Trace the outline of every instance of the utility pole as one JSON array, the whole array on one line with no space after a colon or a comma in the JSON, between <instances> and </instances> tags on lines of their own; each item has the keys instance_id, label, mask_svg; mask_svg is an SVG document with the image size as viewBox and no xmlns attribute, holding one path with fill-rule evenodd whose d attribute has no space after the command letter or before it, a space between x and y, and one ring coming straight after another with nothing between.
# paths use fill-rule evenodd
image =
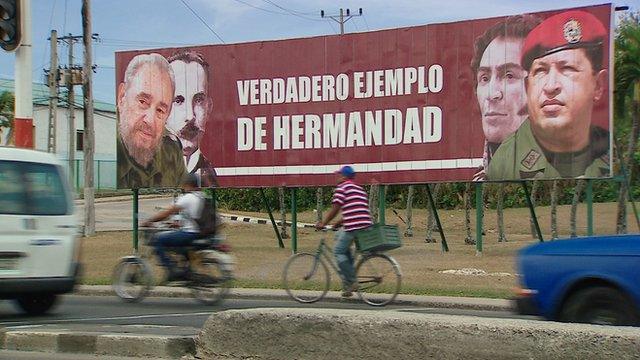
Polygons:
<instances>
[{"instance_id":1,"label":"utility pole","mask_svg":"<svg viewBox=\"0 0 640 360\"><path fill-rule=\"evenodd\" d=\"M51 50L50 67L47 74L48 78L49 94L49 113L48 136L47 152L56 153L57 121L58 87L58 73L57 50L57 30L51 30L50 44Z\"/></svg>"},{"instance_id":2,"label":"utility pole","mask_svg":"<svg viewBox=\"0 0 640 360\"><path fill-rule=\"evenodd\" d=\"M94 132L93 109L92 80L93 71L92 56L92 41L94 37L92 30L90 4L90 0L83 0L82 5L82 15L83 35L84 51L83 84L84 106L84 157L85 171L84 194L85 207L84 225L84 235L87 236L95 234L94 184L94 142L95 136Z\"/></svg>"},{"instance_id":3,"label":"utility pole","mask_svg":"<svg viewBox=\"0 0 640 360\"><path fill-rule=\"evenodd\" d=\"M69 34L66 36L61 37L58 39L68 44L68 66L63 70L64 74L64 83L67 88L68 120L69 137L68 148L68 160L70 183L74 184L76 168L75 170L75 138L76 134L75 127L75 108L74 99L75 101L74 85L78 85L81 84L81 68L73 65L73 44L83 37Z\"/></svg>"},{"instance_id":4,"label":"utility pole","mask_svg":"<svg viewBox=\"0 0 640 360\"><path fill-rule=\"evenodd\" d=\"M350 9L346 9L346 20L345 17L345 12L341 7L339 15L325 15L325 14L324 10L321 10L321 16L322 18L327 17L339 23L340 25L340 35L344 35L344 24L355 16L362 16L363 12L362 8L359 8L358 14L357 15L353 15L350 13Z\"/></svg>"}]
</instances>

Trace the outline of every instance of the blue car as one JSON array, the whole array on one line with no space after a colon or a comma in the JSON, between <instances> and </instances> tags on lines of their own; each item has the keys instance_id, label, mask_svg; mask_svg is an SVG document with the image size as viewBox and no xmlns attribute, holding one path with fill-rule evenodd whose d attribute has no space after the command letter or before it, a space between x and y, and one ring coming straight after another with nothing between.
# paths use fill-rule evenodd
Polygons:
<instances>
[{"instance_id":1,"label":"blue car","mask_svg":"<svg viewBox=\"0 0 640 360\"><path fill-rule=\"evenodd\" d=\"M529 246L519 251L517 258L518 271L520 275L519 284L515 301L518 312L522 314L542 316L547 319L561 321L613 325L640 325L640 234L630 235L594 236L547 242Z\"/></svg>"}]
</instances>

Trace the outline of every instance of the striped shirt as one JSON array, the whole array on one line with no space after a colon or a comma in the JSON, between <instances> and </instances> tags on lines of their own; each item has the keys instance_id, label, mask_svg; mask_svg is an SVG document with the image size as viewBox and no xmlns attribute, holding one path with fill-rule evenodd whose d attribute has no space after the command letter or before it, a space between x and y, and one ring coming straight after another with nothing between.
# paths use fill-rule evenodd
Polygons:
<instances>
[{"instance_id":1,"label":"striped shirt","mask_svg":"<svg viewBox=\"0 0 640 360\"><path fill-rule=\"evenodd\" d=\"M345 231L352 231L362 229L372 225L372 221L370 213L367 194L362 187L351 180L345 180L336 187L332 201L333 204L338 204L341 208L343 223Z\"/></svg>"}]
</instances>

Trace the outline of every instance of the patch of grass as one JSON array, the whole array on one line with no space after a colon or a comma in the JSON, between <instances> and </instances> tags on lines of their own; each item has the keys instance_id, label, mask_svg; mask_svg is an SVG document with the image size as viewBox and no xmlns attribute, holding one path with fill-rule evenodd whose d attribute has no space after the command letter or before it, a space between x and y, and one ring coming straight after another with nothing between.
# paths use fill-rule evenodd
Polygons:
<instances>
[{"instance_id":1,"label":"patch of grass","mask_svg":"<svg viewBox=\"0 0 640 360\"><path fill-rule=\"evenodd\" d=\"M537 243L530 235L529 212L525 209L505 209L505 221L508 243L497 243L495 210L485 211L484 226L485 233L482 253L478 256L475 246L464 244L464 212L460 210L441 211L440 214L450 250L447 254L442 252L438 233L433 234L439 243L425 243L427 211L421 209L413 209L413 237L403 237L403 247L389 252L400 265L403 276L401 294L510 298L517 281L517 276L470 276L446 274L440 271L467 268L481 269L489 273L502 273L515 274L515 255L522 247ZM286 250L279 248L271 226L245 223L230 223L224 230L236 261L234 287L281 289L282 273L285 262L292 253L289 240L285 239ZM121 257L132 254L131 231L125 232L102 232L91 237L83 238L84 283L106 285L110 283L112 271ZM615 203L594 204L595 231L599 234L615 233ZM298 230L298 252L314 252L322 236L334 237L333 233L325 234L304 228ZM558 226L562 235L567 236L569 229L569 206L558 208ZM549 208L538 206L537 211L545 239L549 239ZM585 208L581 206L578 213L579 234L586 233ZM305 212L298 215L300 222L315 222L315 213ZM331 289L340 290L339 276L331 269ZM405 227L390 210L386 215L387 223L399 223L402 233ZM154 267L154 274L158 279L162 274L160 269ZM267 214L247 213L261 218L268 218ZM634 224L630 211L629 223ZM398 211L404 217L404 212Z\"/></svg>"}]
</instances>

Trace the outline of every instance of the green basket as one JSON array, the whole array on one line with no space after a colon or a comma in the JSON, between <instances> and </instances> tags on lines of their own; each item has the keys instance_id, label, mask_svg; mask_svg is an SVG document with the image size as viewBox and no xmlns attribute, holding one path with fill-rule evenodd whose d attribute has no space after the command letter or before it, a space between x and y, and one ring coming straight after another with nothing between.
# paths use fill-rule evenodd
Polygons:
<instances>
[{"instance_id":1,"label":"green basket","mask_svg":"<svg viewBox=\"0 0 640 360\"><path fill-rule=\"evenodd\" d=\"M356 231L356 246L358 251L365 252L381 252L391 250L402 246L400 233L397 225L387 225L375 224L367 228Z\"/></svg>"}]
</instances>

